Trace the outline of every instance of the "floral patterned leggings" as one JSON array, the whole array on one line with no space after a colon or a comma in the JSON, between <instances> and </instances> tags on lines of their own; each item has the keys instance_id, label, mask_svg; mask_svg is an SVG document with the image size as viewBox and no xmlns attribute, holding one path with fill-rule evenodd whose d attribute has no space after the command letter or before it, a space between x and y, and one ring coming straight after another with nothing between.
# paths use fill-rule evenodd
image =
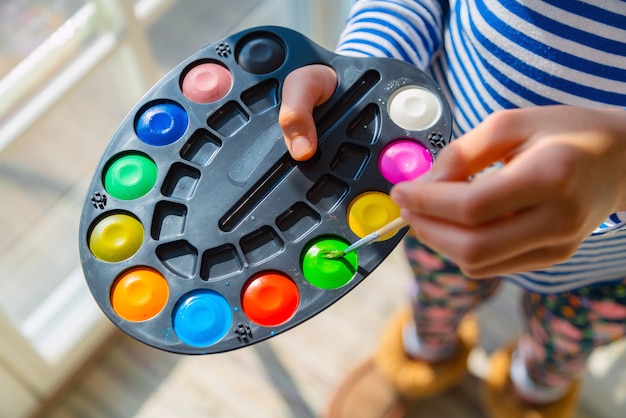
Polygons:
<instances>
[{"instance_id":1,"label":"floral patterned leggings","mask_svg":"<svg viewBox=\"0 0 626 418\"><path fill-rule=\"evenodd\" d=\"M522 297L524 324L520 337L517 350L522 357L530 380L538 386L548 388L565 388L585 371L585 363L594 348L605 345L626 336L626 280L620 282L579 288L571 291L555 294L542 294L525 291ZM499 279L488 279L474 280L465 278L455 265L420 244L413 238L407 235L405 241L406 255L415 274L417 284L412 302L418 337L422 345L430 351L446 351L456 344L456 330L462 318L470 311L483 302L496 291L500 283Z\"/></svg>"}]
</instances>

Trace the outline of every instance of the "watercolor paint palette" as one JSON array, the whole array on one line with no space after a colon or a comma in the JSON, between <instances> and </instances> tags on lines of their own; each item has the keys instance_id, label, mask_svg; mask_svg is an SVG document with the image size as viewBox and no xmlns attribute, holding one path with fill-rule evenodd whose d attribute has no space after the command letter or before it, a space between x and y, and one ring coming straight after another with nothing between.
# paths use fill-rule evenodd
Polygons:
<instances>
[{"instance_id":1,"label":"watercolor paint palette","mask_svg":"<svg viewBox=\"0 0 626 418\"><path fill-rule=\"evenodd\" d=\"M174 353L205 354L233 350L270 338L311 318L352 290L383 261L401 240L403 233L395 234L337 260L320 257L319 251L341 249L397 217L400 212L387 195L394 183L415 178L429 169L438 152L450 140L451 122L450 110L437 84L410 64L391 59L344 57L324 49L297 32L281 27L258 27L235 34L209 45L184 61L156 84L129 113L105 150L87 192L80 225L80 258L91 293L105 314L123 331L146 344ZM282 84L292 70L308 64L324 64L336 69L339 84L332 98L313 112L320 140L317 154L307 162L295 162L287 152L278 123Z\"/></svg>"}]
</instances>

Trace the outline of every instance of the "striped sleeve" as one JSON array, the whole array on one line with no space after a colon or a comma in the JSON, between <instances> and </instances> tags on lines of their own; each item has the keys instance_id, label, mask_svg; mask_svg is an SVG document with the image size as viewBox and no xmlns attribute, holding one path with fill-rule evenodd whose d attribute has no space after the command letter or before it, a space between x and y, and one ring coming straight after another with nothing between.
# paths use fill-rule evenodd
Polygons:
<instances>
[{"instance_id":1,"label":"striped sleeve","mask_svg":"<svg viewBox=\"0 0 626 418\"><path fill-rule=\"evenodd\" d=\"M337 52L345 55L360 56L376 56L397 58L415 65L422 70L426 69L430 63L434 54L442 47L442 27L443 17L447 2L436 0L423 0L419 1L403 0L388 1L378 0L357 0L352 8L348 21L339 41Z\"/></svg>"},{"instance_id":2,"label":"striped sleeve","mask_svg":"<svg viewBox=\"0 0 626 418\"><path fill-rule=\"evenodd\" d=\"M559 104L565 104L586 107L626 107L626 3L622 0L608 0L602 3L586 0L567 2L556 0L525 0L521 1L503 0L451 0L450 10L445 38L445 53L437 64L441 68L435 79L448 89L454 109L458 135L473 128L491 113L501 109Z\"/></svg>"},{"instance_id":3,"label":"striped sleeve","mask_svg":"<svg viewBox=\"0 0 626 418\"><path fill-rule=\"evenodd\" d=\"M626 229L626 211L622 211L611 214L594 232L594 236L595 235L603 234L612 231Z\"/></svg>"},{"instance_id":4,"label":"striped sleeve","mask_svg":"<svg viewBox=\"0 0 626 418\"><path fill-rule=\"evenodd\" d=\"M503 279L515 283L528 290L541 293L554 293L599 283L609 283L615 281L622 281L626 276L626 229L616 229L602 234L593 234L585 240L574 255L569 260L555 265L545 270L540 270L529 272L506 275Z\"/></svg>"}]
</instances>

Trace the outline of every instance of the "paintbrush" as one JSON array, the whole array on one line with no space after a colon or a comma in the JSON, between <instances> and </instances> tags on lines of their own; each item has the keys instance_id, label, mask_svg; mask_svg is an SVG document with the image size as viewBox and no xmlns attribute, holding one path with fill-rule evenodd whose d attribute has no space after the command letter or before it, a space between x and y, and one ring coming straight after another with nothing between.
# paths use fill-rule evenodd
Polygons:
<instances>
[{"instance_id":1,"label":"paintbrush","mask_svg":"<svg viewBox=\"0 0 626 418\"><path fill-rule=\"evenodd\" d=\"M319 252L319 256L328 259L335 259L343 257L347 254L355 251L369 245L380 238L409 224L402 218L398 217L377 230L369 234L342 250L327 250Z\"/></svg>"}]
</instances>

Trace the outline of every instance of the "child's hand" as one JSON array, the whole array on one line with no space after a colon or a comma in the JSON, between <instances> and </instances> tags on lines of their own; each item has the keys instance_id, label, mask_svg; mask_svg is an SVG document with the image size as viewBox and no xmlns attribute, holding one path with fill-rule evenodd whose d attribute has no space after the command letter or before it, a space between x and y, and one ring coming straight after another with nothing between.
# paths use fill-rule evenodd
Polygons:
<instances>
[{"instance_id":1,"label":"child's hand","mask_svg":"<svg viewBox=\"0 0 626 418\"><path fill-rule=\"evenodd\" d=\"M287 147L293 158L300 161L306 160L313 156L317 148L317 134L312 114L313 108L322 104L330 98L336 89L337 81L337 76L332 68L322 65L311 65L294 70L285 78L282 94L282 102L279 117L279 123L282 129Z\"/></svg>"},{"instance_id":2,"label":"child's hand","mask_svg":"<svg viewBox=\"0 0 626 418\"><path fill-rule=\"evenodd\" d=\"M594 110L562 106L554 106L496 112L472 131L453 142L444 149L429 173L414 181L396 185L392 191L392 199L402 207L402 216L410 223L417 238L423 243L451 259L470 277L484 277L540 269L568 259L572 256L583 240L613 212L626 210L626 110ZM501 168L478 176L470 182L466 180L498 160L506 164Z\"/></svg>"}]
</instances>

